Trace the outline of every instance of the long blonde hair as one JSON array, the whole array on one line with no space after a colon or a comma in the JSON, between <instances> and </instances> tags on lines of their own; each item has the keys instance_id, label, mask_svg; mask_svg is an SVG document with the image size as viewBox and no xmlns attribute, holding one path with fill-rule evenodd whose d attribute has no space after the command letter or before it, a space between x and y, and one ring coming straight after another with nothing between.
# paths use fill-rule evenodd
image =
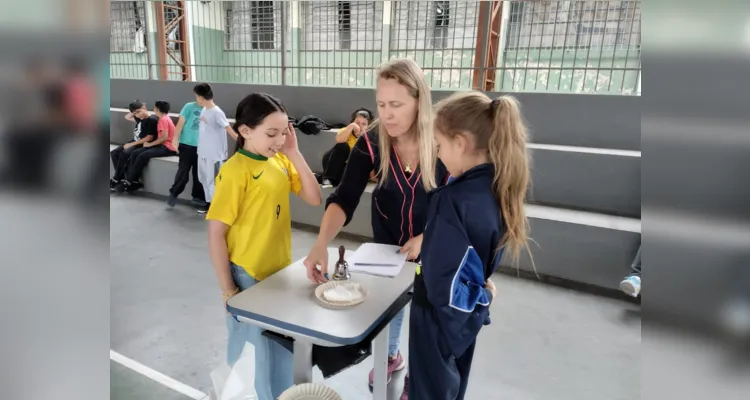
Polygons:
<instances>
[{"instance_id":1,"label":"long blonde hair","mask_svg":"<svg viewBox=\"0 0 750 400\"><path fill-rule=\"evenodd\" d=\"M499 246L509 250L514 261L518 261L521 250L528 247L528 222L525 214L524 203L530 181L529 156L527 152L528 131L520 110L520 105L514 97L502 96L493 101L484 93L473 91L457 93L439 102L436 108L435 128L445 135L452 138L459 134L468 134L474 137L477 149L486 149L495 168L493 183L493 190L498 201L506 229Z\"/></svg>"},{"instance_id":2,"label":"long blonde hair","mask_svg":"<svg viewBox=\"0 0 750 400\"><path fill-rule=\"evenodd\" d=\"M393 59L377 68L377 79L392 79L406 87L410 95L418 100L418 110L414 124L419 145L419 167L422 175L421 180L426 191L434 190L437 186L435 179L436 147L433 132L433 108L430 89L425 80L423 70L411 59ZM381 178L378 184L382 185L388 177L390 162L390 150L393 144L393 139L389 136L385 127L377 118L371 126L377 128L379 138L380 158L379 171Z\"/></svg>"}]
</instances>

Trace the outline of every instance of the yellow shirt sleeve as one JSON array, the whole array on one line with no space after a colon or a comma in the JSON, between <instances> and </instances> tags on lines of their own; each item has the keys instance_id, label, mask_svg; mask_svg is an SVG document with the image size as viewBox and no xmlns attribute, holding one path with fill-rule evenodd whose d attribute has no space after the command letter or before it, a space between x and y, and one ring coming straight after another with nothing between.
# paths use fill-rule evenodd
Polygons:
<instances>
[{"instance_id":1,"label":"yellow shirt sleeve","mask_svg":"<svg viewBox=\"0 0 750 400\"><path fill-rule=\"evenodd\" d=\"M224 168L226 163L220 170L215 182L216 188L206 219L211 220L217 220L229 226L233 225L238 217L240 205L245 192L246 180L236 171L229 168Z\"/></svg>"},{"instance_id":2,"label":"yellow shirt sleeve","mask_svg":"<svg viewBox=\"0 0 750 400\"><path fill-rule=\"evenodd\" d=\"M281 154L276 154L281 164L285 168L290 184L290 189L293 194L298 195L302 188L302 184L297 170L291 162L287 157Z\"/></svg>"}]
</instances>

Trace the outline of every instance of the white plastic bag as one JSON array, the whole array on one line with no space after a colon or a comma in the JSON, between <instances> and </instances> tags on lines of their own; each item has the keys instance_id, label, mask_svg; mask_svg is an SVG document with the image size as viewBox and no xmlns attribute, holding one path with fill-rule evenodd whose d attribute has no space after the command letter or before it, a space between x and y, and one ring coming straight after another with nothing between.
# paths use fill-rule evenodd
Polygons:
<instances>
[{"instance_id":1,"label":"white plastic bag","mask_svg":"<svg viewBox=\"0 0 750 400\"><path fill-rule=\"evenodd\" d=\"M257 393L254 386L255 372L255 356L254 347L251 343L246 342L240 357L232 368L225 364L218 367L210 374L212 381L216 400L257 400Z\"/></svg>"}]
</instances>

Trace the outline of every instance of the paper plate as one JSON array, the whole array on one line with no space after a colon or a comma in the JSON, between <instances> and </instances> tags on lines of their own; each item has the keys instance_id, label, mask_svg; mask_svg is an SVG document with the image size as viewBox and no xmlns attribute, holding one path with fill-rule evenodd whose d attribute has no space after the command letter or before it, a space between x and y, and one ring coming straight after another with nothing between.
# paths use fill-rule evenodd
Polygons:
<instances>
[{"instance_id":1,"label":"paper plate","mask_svg":"<svg viewBox=\"0 0 750 400\"><path fill-rule=\"evenodd\" d=\"M294 386L284 392L279 398L279 400L342 400L341 396L332 389L320 383L308 383Z\"/></svg>"},{"instance_id":2,"label":"paper plate","mask_svg":"<svg viewBox=\"0 0 750 400\"><path fill-rule=\"evenodd\" d=\"M328 306L336 308L343 308L350 307L354 306L363 302L367 296L367 291L364 286L360 284L360 289L362 296L358 299L347 302L332 302L328 300L323 296L324 292L337 286L344 284L351 283L351 281L330 281L326 283L318 286L315 291L315 295L320 302Z\"/></svg>"}]
</instances>

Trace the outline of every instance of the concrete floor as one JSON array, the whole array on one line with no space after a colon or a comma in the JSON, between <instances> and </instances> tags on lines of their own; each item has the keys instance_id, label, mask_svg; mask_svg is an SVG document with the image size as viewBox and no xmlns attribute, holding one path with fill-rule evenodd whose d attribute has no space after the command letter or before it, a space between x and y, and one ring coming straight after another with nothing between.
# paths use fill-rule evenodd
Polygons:
<instances>
[{"instance_id":1,"label":"concrete floor","mask_svg":"<svg viewBox=\"0 0 750 400\"><path fill-rule=\"evenodd\" d=\"M224 360L226 335L220 295L207 250L205 222L190 206L184 204L168 211L163 201L145 197L112 195L110 202L111 330L111 349L207 394L211 386L209 372ZM480 335L467 399L558 400L640 399L641 325L640 306L498 274L495 278L499 293L498 299L492 306L492 324L484 328ZM348 400L371 399L366 382L371 363L366 361L341 373L325 382ZM293 256L295 260L305 256L315 237L311 232L293 230ZM397 374L390 386L390 399L398 399L404 376ZM138 385L135 379L126 376L116 381L125 383L112 386L113 390L124 391L128 384ZM359 243L338 239L334 244L355 248ZM406 349L408 331L404 329L401 348ZM142 388L133 388L134 392L149 389L147 381ZM118 368L113 370L119 374L128 375ZM316 380L323 379L316 370Z\"/></svg>"}]
</instances>

